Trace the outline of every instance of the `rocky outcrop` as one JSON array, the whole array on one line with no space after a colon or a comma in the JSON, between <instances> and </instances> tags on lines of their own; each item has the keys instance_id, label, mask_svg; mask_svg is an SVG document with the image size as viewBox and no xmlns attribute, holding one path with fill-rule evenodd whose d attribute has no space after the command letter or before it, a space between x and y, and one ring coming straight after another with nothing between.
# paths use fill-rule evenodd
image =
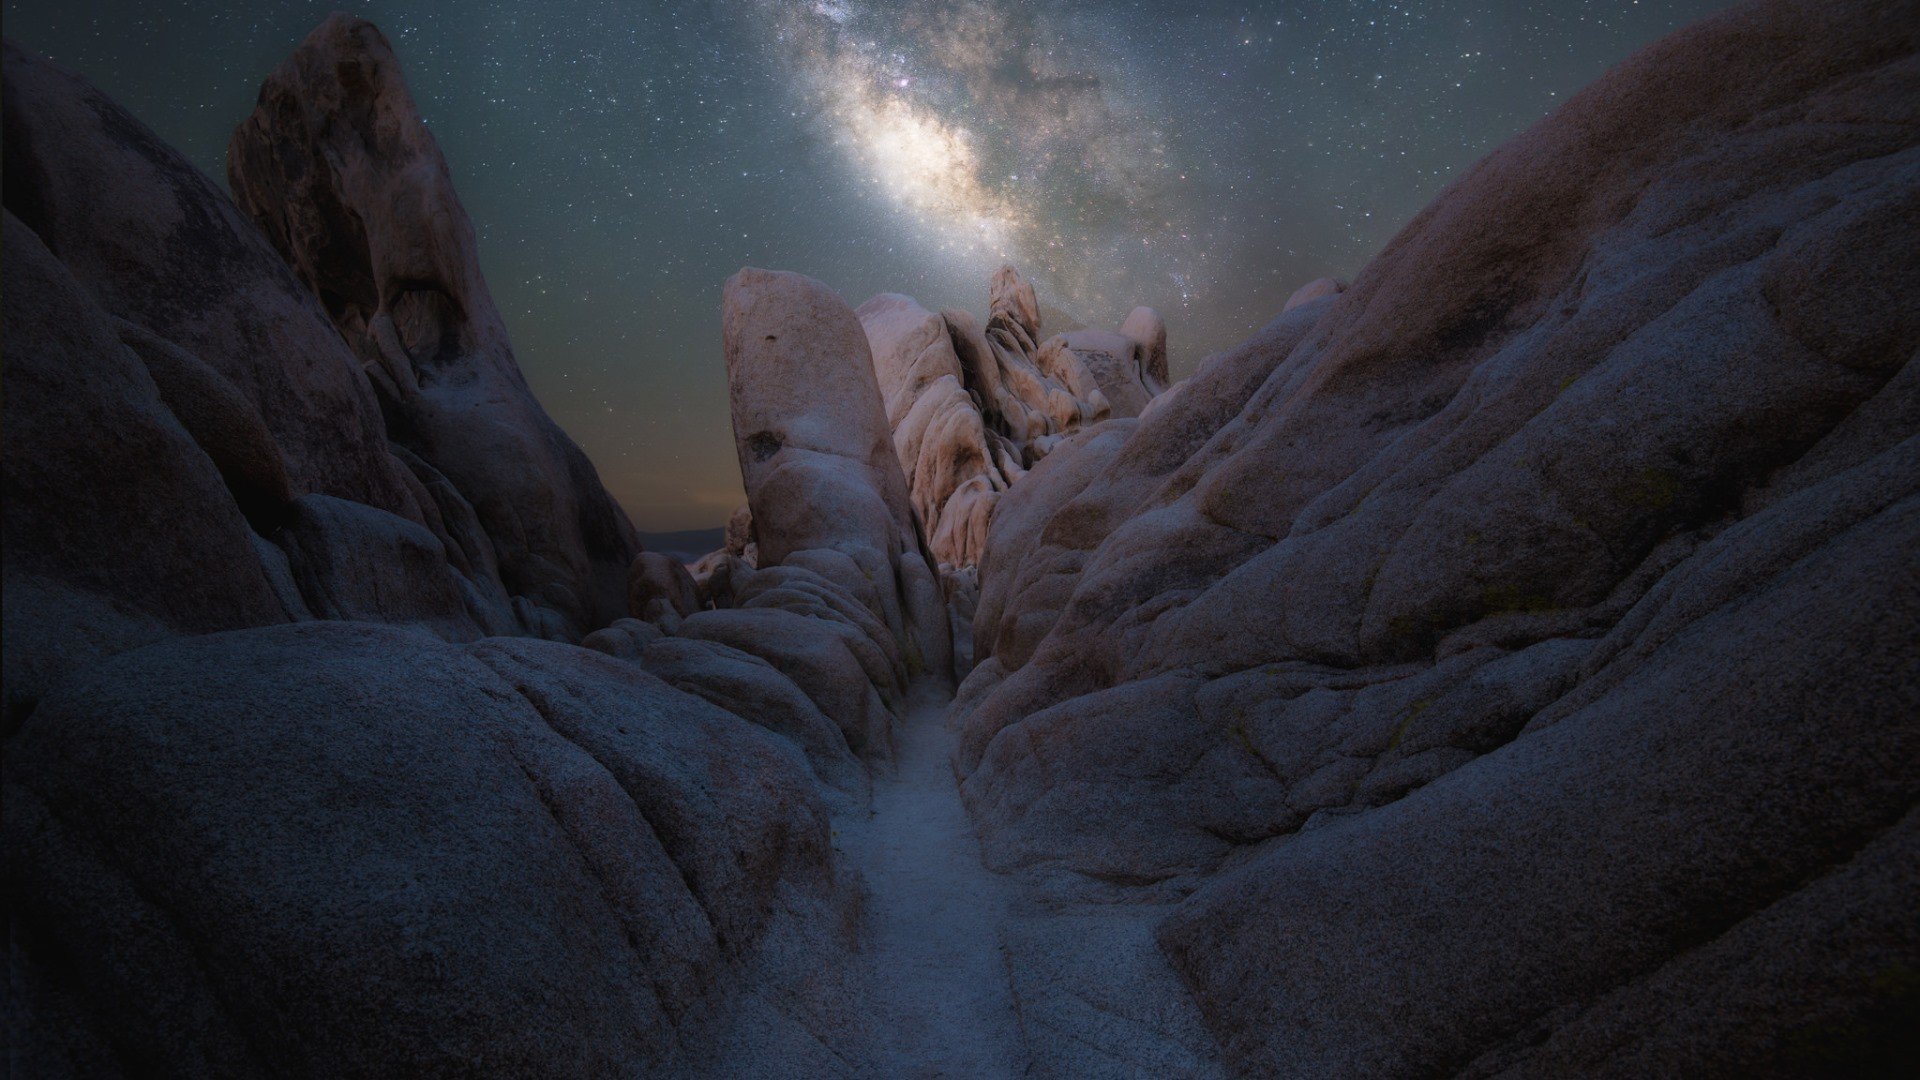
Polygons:
<instances>
[{"instance_id":1,"label":"rocky outcrop","mask_svg":"<svg viewBox=\"0 0 1920 1080\"><path fill-rule=\"evenodd\" d=\"M1333 278L1320 278L1300 287L1288 298L1282 311L1288 311L1322 298L1337 295L1349 287L1347 282Z\"/></svg>"},{"instance_id":2,"label":"rocky outcrop","mask_svg":"<svg viewBox=\"0 0 1920 1080\"><path fill-rule=\"evenodd\" d=\"M890 699L922 673L939 679L951 678L951 647L943 598L895 452L865 334L852 310L821 283L795 274L746 269L728 281L723 298L723 333L737 452L748 497L759 568L752 581L789 566L809 570L825 625L854 627L891 661L892 678L875 677L875 685Z\"/></svg>"},{"instance_id":3,"label":"rocky outcrop","mask_svg":"<svg viewBox=\"0 0 1920 1080\"><path fill-rule=\"evenodd\" d=\"M752 563L758 555L752 537L752 519L750 505L741 505L731 514L724 530L724 550L729 554L743 558Z\"/></svg>"},{"instance_id":4,"label":"rocky outcrop","mask_svg":"<svg viewBox=\"0 0 1920 1080\"><path fill-rule=\"evenodd\" d=\"M867 775L840 728L793 678L761 657L712 640L675 635L650 643L639 656L643 668L686 693L699 697L782 736L801 749L817 776L838 790L862 797L870 786Z\"/></svg>"},{"instance_id":5,"label":"rocky outcrop","mask_svg":"<svg viewBox=\"0 0 1920 1080\"><path fill-rule=\"evenodd\" d=\"M943 565L971 565L978 561L995 501L1019 473L1020 447L989 429L968 386L978 384L978 375L964 370L953 344L953 328L946 318L899 294L882 294L867 301L856 312L865 331L896 452L908 482L913 508L926 529L931 554Z\"/></svg>"},{"instance_id":6,"label":"rocky outcrop","mask_svg":"<svg viewBox=\"0 0 1920 1080\"><path fill-rule=\"evenodd\" d=\"M974 369L990 426L1023 449L1021 465L1028 468L1066 434L1110 416L1110 406L1092 373L1073 354L1049 353L1050 368L1039 364L1041 317L1033 286L1010 265L1001 267L990 279L989 318L983 333L976 332L971 317L951 319L957 328L956 343L964 363Z\"/></svg>"},{"instance_id":7,"label":"rocky outcrop","mask_svg":"<svg viewBox=\"0 0 1920 1080\"><path fill-rule=\"evenodd\" d=\"M1166 389L1164 370L1164 325L1158 329L1161 374L1157 377L1150 373L1150 345L1123 333L1094 330L1078 330L1056 335L1043 342L1036 353L1035 362L1041 370L1050 372L1083 369L1090 374L1109 407L1108 414L1113 417L1137 417L1151 400Z\"/></svg>"},{"instance_id":8,"label":"rocky outcrop","mask_svg":"<svg viewBox=\"0 0 1920 1080\"><path fill-rule=\"evenodd\" d=\"M384 44L368 25L340 18L324 25L269 88L236 153L270 147L276 169L294 170L298 153L321 154L301 166L303 183L268 190L260 161L235 183L270 226L298 218L315 246L328 213L378 225L384 281L453 282L470 319L448 333L490 356L463 375L449 353L419 396L398 402L390 372L356 353L322 304L339 298L307 287L318 280L355 292L333 262L306 266L304 285L258 228L183 158L82 80L9 44L6 53L6 206L114 327L115 347L70 338L67 363L108 363L88 350L132 350L174 420L213 466L245 523L252 564L273 583L280 618L335 617L427 625L456 641L496 632L575 639L625 613L625 572L637 549L631 530L578 451L545 417L522 383L472 260L471 232ZM78 657L98 655L75 636L119 640L77 603L53 616ZM356 158L299 144L285 129L299 119L300 131L342 133L370 124ZM19 296L20 306L73 307L36 278ZM334 181L383 206L342 211ZM382 581L337 569L351 562L364 570L393 556ZM324 243L373 250L343 225ZM54 502L86 497L57 483L45 493ZM340 58L324 76L313 69L319 54ZM359 169L350 181L334 175L349 160ZM118 543L137 541L152 528L115 536ZM60 512L76 523L87 518L71 506Z\"/></svg>"},{"instance_id":9,"label":"rocky outcrop","mask_svg":"<svg viewBox=\"0 0 1920 1080\"><path fill-rule=\"evenodd\" d=\"M695 581L685 566L664 555L645 551L635 559L629 571L627 586L628 609L632 617L658 623L674 624L680 618L703 608Z\"/></svg>"},{"instance_id":10,"label":"rocky outcrop","mask_svg":"<svg viewBox=\"0 0 1920 1080\"><path fill-rule=\"evenodd\" d=\"M1168 353L1167 328L1164 319L1152 308L1141 306L1133 309L1121 326L1120 333L1138 343L1141 349L1142 381L1157 383L1163 388L1170 384Z\"/></svg>"},{"instance_id":11,"label":"rocky outcrop","mask_svg":"<svg viewBox=\"0 0 1920 1080\"><path fill-rule=\"evenodd\" d=\"M807 1046L814 1028L857 1028L844 978L853 895L829 843L827 807L856 808L869 788L846 738L799 682L831 702L840 683L859 691L849 722L863 725L902 651L883 652L837 593L834 669L796 664L798 680L751 656L625 618L630 570L641 611L669 627L702 605L683 567L634 551L624 518L521 384L471 260L471 237L376 32L336 18L274 82L240 142L275 159L244 163L250 206L283 232L312 293L252 223L174 151L74 75L5 47L4 393L5 813L9 1063L30 1075L233 1075L649 1071L742 1046ZM334 285L360 296L335 241L407 288L459 299L435 350L423 346L438 300L394 293L384 314L416 368L417 397L396 397L394 353L357 357ZM743 603L807 588L796 565L738 595ZM579 636L594 649L503 635ZM740 614L822 623L781 609Z\"/></svg>"},{"instance_id":12,"label":"rocky outcrop","mask_svg":"<svg viewBox=\"0 0 1920 1080\"><path fill-rule=\"evenodd\" d=\"M1920 925L1887 905L1909 879L1920 760L1920 578L1915 227L1920 175L1915 5L1763 3L1742 6L1643 52L1459 179L1344 290L1325 286L1162 398L1129 430L1116 421L1064 442L1000 501L988 541L957 763L991 861L1053 895L1183 901L1160 937L1237 1069L1252 1075L1627 1074L1652 1061L1690 1073L1830 1067L1889 1043L1911 994L1874 976L1920 957Z\"/></svg>"},{"instance_id":13,"label":"rocky outcrop","mask_svg":"<svg viewBox=\"0 0 1920 1080\"><path fill-rule=\"evenodd\" d=\"M635 552L616 509L524 390L473 262L471 233L376 31L336 17L276 77L236 144L236 181L274 242L146 129L76 78L7 46L5 72L4 773L9 1063L32 1075L900 1075L961 1060L1060 1074L1285 1076L1860 1075L1897 1071L1912 1040L1920 875L1920 280L1920 5L1760 0L1650 48L1460 178L1351 283L1313 282L1252 338L1167 388L1165 322L1138 308L1115 335L1079 328L1042 340L1039 298L1009 267L993 279L989 324L887 294L854 311L811 278L746 269L726 287L723 328L739 461L750 503L696 577L672 558Z\"/></svg>"},{"instance_id":14,"label":"rocky outcrop","mask_svg":"<svg viewBox=\"0 0 1920 1080\"><path fill-rule=\"evenodd\" d=\"M288 522L278 537L307 612L315 618L425 625L449 641L468 641L482 636L482 628L469 613L461 578L448 565L446 549L430 530L404 518L351 501L323 495L306 495L293 502Z\"/></svg>"},{"instance_id":15,"label":"rocky outcrop","mask_svg":"<svg viewBox=\"0 0 1920 1080\"><path fill-rule=\"evenodd\" d=\"M378 406L356 363L271 247L208 180L123 110L79 78L8 43L4 52L5 338L6 727L17 726L41 694L72 673L116 652L181 633L201 633L308 617L279 541L298 495L327 494L416 522L423 518L402 465L389 454Z\"/></svg>"},{"instance_id":16,"label":"rocky outcrop","mask_svg":"<svg viewBox=\"0 0 1920 1080\"><path fill-rule=\"evenodd\" d=\"M31 1073L162 1075L446 1075L467 1071L616 1073L672 1061L681 1036L728 989L727 966L765 938L840 919L826 822L802 764L785 741L627 665L572 646L514 638L453 647L422 632L361 624L311 623L198 637L142 649L103 664L51 694L9 745L4 765L12 959L22 997L10 1005L9 1055Z\"/></svg>"},{"instance_id":17,"label":"rocky outcrop","mask_svg":"<svg viewBox=\"0 0 1920 1080\"><path fill-rule=\"evenodd\" d=\"M976 649L981 660L993 656L1005 670L1023 666L1067 605L1090 552L1139 508L1234 417L1326 311L1322 305L1280 316L1235 350L1213 357L1165 396L1148 419L1105 424L1069 439L1010 494L997 511L981 575L981 594L975 620ZM1236 538L1222 535L1215 542L1231 545Z\"/></svg>"},{"instance_id":18,"label":"rocky outcrop","mask_svg":"<svg viewBox=\"0 0 1920 1080\"><path fill-rule=\"evenodd\" d=\"M170 343L231 384L257 411L279 452L293 491L329 494L418 519L404 469L391 457L378 402L351 353L269 243L215 184L114 102L78 76L8 43L5 53L5 206L58 258L105 312L135 327L147 340Z\"/></svg>"},{"instance_id":19,"label":"rocky outcrop","mask_svg":"<svg viewBox=\"0 0 1920 1080\"><path fill-rule=\"evenodd\" d=\"M869 299L857 312L867 337L896 450L933 555L940 564L956 568L975 567L984 549L989 522L1001 495L1066 435L1111 416L1134 417L1167 386L1165 323L1150 308L1135 308L1121 334L1076 328L1035 345L1043 316L1033 288L1009 265L995 274L989 296L993 314L985 335L969 314L949 310L936 315L904 295L888 293Z\"/></svg>"},{"instance_id":20,"label":"rocky outcrop","mask_svg":"<svg viewBox=\"0 0 1920 1080\"><path fill-rule=\"evenodd\" d=\"M315 296L378 392L392 438L443 478L470 509L497 559L497 576L508 594L557 615L564 634L574 639L627 613L625 579L640 542L583 453L547 416L526 385L479 267L473 228L454 191L444 159L412 100L396 59L379 30L365 21L338 14L319 26L263 84L257 107L235 132L228 151L228 177L236 202L260 227Z\"/></svg>"},{"instance_id":21,"label":"rocky outcrop","mask_svg":"<svg viewBox=\"0 0 1920 1080\"><path fill-rule=\"evenodd\" d=\"M185 633L201 633L288 620L252 543L253 533L216 465L172 412L139 355L120 340L115 322L33 233L8 211L4 219L0 328L5 343L4 452L4 582L6 730L12 730L32 709L40 696L73 671L120 651Z\"/></svg>"}]
</instances>

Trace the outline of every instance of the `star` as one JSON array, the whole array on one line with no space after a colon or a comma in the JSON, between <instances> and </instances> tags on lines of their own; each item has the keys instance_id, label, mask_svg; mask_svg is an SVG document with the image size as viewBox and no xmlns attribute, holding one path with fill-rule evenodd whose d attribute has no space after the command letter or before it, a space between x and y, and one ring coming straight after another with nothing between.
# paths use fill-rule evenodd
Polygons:
<instances>
[{"instance_id":1,"label":"star","mask_svg":"<svg viewBox=\"0 0 1920 1080\"><path fill-rule=\"evenodd\" d=\"M854 305L883 290L909 293L928 306L984 309L987 277L1005 259L1017 263L1053 307L1090 326L1116 326L1136 303L1167 312L1174 376L1265 324L1297 285L1327 275L1350 277L1455 175L1640 46L1721 6L1719 0L1586 0L1557 6L1510 0L1441 4L1336 0L1310 6L1214 5L1172 0L1090 5L1061 0L747 0L726 6L557 0L533 8L485 0L371 0L355 9L389 34L480 237L481 259L528 381L642 529L718 525L740 498L715 312L720 284L744 263L800 271L824 280ZM218 179L227 140L267 74L338 3L183 0L160 17L141 0L5 0L8 37L85 74Z\"/></svg>"}]
</instances>

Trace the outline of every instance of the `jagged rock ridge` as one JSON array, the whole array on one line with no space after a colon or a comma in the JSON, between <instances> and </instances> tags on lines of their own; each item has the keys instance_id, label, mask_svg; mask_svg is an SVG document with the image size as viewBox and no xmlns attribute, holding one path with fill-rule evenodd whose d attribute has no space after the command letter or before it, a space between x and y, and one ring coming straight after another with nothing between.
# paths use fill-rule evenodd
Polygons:
<instances>
[{"instance_id":1,"label":"jagged rock ridge","mask_svg":"<svg viewBox=\"0 0 1920 1080\"><path fill-rule=\"evenodd\" d=\"M169 566L161 549L140 555L144 573L104 582L115 557L79 560L79 551L125 543L110 515L72 514L59 476L18 474L9 572L23 636L8 655L8 712L15 717L65 669L180 627L199 631L320 617L424 625L450 641L511 632L574 640L625 613L625 575L639 548L631 527L579 450L553 425L525 387L478 271L470 227L377 29L341 16L322 25L263 90L261 107L236 137L234 184L303 277L221 191L125 112L76 77L8 46L5 206L32 235L9 250L45 249L78 292L61 308L83 324L107 320L119 344L65 342L87 356L128 349L154 390L166 408L226 487L189 529L224 534ZM148 462L109 442L85 449L95 499L137 507ZM228 604L220 615L193 616L204 605L165 592L167 580L205 575L209 558L252 592L264 581L272 600ZM383 289L389 306L361 310L361 292ZM402 365L413 348L429 375ZM194 470L168 468L170 483Z\"/></svg>"}]
</instances>

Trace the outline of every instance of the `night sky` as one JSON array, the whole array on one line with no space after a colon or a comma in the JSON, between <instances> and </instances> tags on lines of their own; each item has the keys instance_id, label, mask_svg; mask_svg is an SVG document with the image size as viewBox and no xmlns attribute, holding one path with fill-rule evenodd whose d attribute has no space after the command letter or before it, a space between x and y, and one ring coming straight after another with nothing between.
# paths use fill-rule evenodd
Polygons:
<instances>
[{"instance_id":1,"label":"night sky","mask_svg":"<svg viewBox=\"0 0 1920 1080\"><path fill-rule=\"evenodd\" d=\"M1454 175L1643 44L1725 5L1715 0L1599 0L1553 3L1212 2L1100 3L1029 0L625 3L561 0L532 4L392 0L353 7L388 33L478 230L484 268L530 382L550 413L586 448L607 484L643 531L715 526L741 501L720 353L719 286L742 264L796 270L823 279L853 305L882 290L984 313L989 272L1010 260L1036 281L1045 303L1088 325L1114 328L1136 302L1167 316L1175 377L1271 318L1294 288L1320 275L1350 276ZM338 3L7 0L4 31L17 42L84 73L216 177L223 178L225 145L264 77Z\"/></svg>"}]
</instances>

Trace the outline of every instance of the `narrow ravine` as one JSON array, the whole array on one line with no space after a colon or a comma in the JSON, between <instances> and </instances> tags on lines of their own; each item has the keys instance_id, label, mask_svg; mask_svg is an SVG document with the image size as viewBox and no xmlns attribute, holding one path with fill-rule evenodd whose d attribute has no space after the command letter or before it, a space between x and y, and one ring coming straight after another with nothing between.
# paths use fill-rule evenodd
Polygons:
<instances>
[{"instance_id":1,"label":"narrow ravine","mask_svg":"<svg viewBox=\"0 0 1920 1080\"><path fill-rule=\"evenodd\" d=\"M841 820L835 840L842 855L860 874L866 888L862 960L877 1009L875 1055L886 1075L904 1077L1004 1077L1025 1075L1028 1059L1002 934L1008 916L1009 884L983 867L978 841L960 799L948 758L955 738L944 722L947 699L935 686L917 688L898 734L895 771L876 776L870 816Z\"/></svg>"},{"instance_id":2,"label":"narrow ravine","mask_svg":"<svg viewBox=\"0 0 1920 1080\"><path fill-rule=\"evenodd\" d=\"M1218 1066L1193 1006L1153 940L1152 927L1168 910L1160 904L1067 904L1043 902L1023 891L1017 879L987 870L975 828L961 801L949 758L957 735L948 725L946 697L931 687L918 689L898 730L895 770L876 774L871 813L837 819L836 848L863 883L860 980L874 1010L869 1044L858 1055L884 1077L979 1078L1046 1076L1137 1078L1202 1078L1218 1076Z\"/></svg>"}]
</instances>

